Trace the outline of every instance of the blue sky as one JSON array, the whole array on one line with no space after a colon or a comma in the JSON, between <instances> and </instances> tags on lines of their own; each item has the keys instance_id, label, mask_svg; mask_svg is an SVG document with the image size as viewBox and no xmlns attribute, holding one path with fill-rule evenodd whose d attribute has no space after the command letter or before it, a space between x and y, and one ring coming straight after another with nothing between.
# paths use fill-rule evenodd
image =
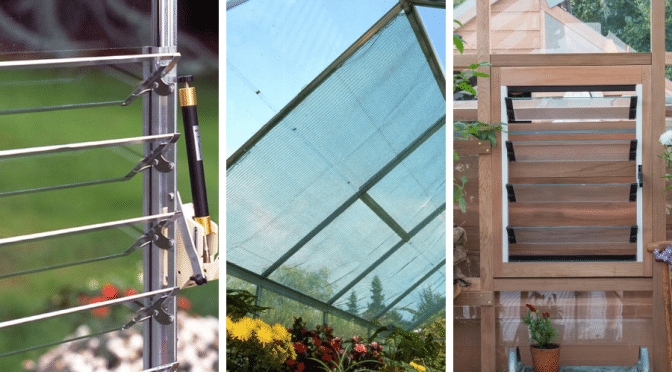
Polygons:
<instances>
[{"instance_id":1,"label":"blue sky","mask_svg":"<svg viewBox=\"0 0 672 372\"><path fill-rule=\"evenodd\" d=\"M344 7L343 2L294 0L281 1L263 0L251 0L226 12L227 49L226 54L226 154L227 158L255 133L334 60L382 16L396 4L397 0L374 0L353 2ZM445 69L446 65L446 10L418 7L423 22Z\"/></svg>"}]
</instances>

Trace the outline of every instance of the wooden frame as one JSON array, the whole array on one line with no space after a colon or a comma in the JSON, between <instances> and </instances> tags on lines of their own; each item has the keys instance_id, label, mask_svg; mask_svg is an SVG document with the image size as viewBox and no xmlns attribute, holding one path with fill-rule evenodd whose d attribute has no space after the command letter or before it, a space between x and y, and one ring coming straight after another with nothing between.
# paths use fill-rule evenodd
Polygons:
<instances>
[{"instance_id":1,"label":"wooden frame","mask_svg":"<svg viewBox=\"0 0 672 372\"><path fill-rule=\"evenodd\" d=\"M477 0L474 12L477 18L477 55L454 56L454 69L462 69L477 62L490 62L492 67L483 70L490 73L490 78L479 78L479 99L477 107L467 103L459 103L454 113L456 120L479 120L492 123L499 122L501 117L500 90L501 85L577 85L602 85L614 80L621 84L642 84L642 155L644 176L642 237L644 244L665 240L665 216L663 208L652 208L666 203L664 194L656 191L664 189L663 161L657 157L663 150L657 143L657 136L664 130L665 108L665 63L672 64L672 53L665 53L664 0L651 0L652 53L544 54L491 54L490 25L493 0ZM545 291L602 290L651 291L653 298L653 334L654 346L651 351L652 371L670 372L667 358L661 278L666 274L661 265L654 265L650 254L644 253L643 262L595 263L568 266L561 263L526 264L502 262L502 220L501 151L479 151L479 196L481 255L480 277L472 288L463 291L467 296L455 303L481 306L481 371L495 371L495 309L488 302L491 297L498 306L498 291ZM541 1L538 11L543 22L545 13L557 18L564 16Z\"/></svg>"}]
</instances>

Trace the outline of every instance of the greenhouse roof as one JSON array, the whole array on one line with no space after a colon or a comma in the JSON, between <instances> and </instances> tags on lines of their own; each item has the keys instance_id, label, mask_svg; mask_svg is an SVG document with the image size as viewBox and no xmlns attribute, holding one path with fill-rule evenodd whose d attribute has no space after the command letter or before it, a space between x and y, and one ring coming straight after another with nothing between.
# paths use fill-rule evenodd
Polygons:
<instances>
[{"instance_id":1,"label":"greenhouse roof","mask_svg":"<svg viewBox=\"0 0 672 372\"><path fill-rule=\"evenodd\" d=\"M413 3L401 1L307 86L227 161L227 273L324 311L365 324L393 309L410 309L416 312L423 290L446 297L446 137L445 76ZM285 268L326 275L332 292L311 295L282 281ZM354 292L360 303L366 303L374 276L382 281L386 308L376 314L347 313L346 299ZM445 302L426 311L428 315L445 308Z\"/></svg>"}]
</instances>

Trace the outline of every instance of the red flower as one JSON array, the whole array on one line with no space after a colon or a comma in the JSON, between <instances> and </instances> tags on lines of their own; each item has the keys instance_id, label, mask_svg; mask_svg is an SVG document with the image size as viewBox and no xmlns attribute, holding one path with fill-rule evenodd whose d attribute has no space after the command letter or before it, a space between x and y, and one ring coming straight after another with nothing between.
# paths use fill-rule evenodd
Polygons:
<instances>
[{"instance_id":1,"label":"red flower","mask_svg":"<svg viewBox=\"0 0 672 372\"><path fill-rule=\"evenodd\" d=\"M536 312L537 311L535 307L534 306L530 304L526 304L526 305L532 312Z\"/></svg>"},{"instance_id":2,"label":"red flower","mask_svg":"<svg viewBox=\"0 0 672 372\"><path fill-rule=\"evenodd\" d=\"M353 340L351 341L355 343L359 341L359 337L358 336L354 336L350 339Z\"/></svg>"},{"instance_id":3,"label":"red flower","mask_svg":"<svg viewBox=\"0 0 672 372\"><path fill-rule=\"evenodd\" d=\"M186 311L188 311L190 310L192 305L190 301L190 300L185 297L179 296L177 296L177 307Z\"/></svg>"},{"instance_id":4,"label":"red flower","mask_svg":"<svg viewBox=\"0 0 672 372\"><path fill-rule=\"evenodd\" d=\"M313 340L316 346L319 346L317 347L321 346L321 342L317 337L313 337Z\"/></svg>"},{"instance_id":5,"label":"red flower","mask_svg":"<svg viewBox=\"0 0 672 372\"><path fill-rule=\"evenodd\" d=\"M362 344L357 344L356 346L355 344L354 350L361 353L365 353L367 350L366 346L365 346Z\"/></svg>"},{"instance_id":6,"label":"red flower","mask_svg":"<svg viewBox=\"0 0 672 372\"><path fill-rule=\"evenodd\" d=\"M125 296L137 295L137 291L133 288L127 288L124 293Z\"/></svg>"},{"instance_id":7,"label":"red flower","mask_svg":"<svg viewBox=\"0 0 672 372\"><path fill-rule=\"evenodd\" d=\"M103 308L98 308L91 310L92 314L98 317L103 318L109 315L109 307L101 307ZM106 301L106 299L102 297L95 297L91 299L90 298L89 304L97 303Z\"/></svg>"},{"instance_id":8,"label":"red flower","mask_svg":"<svg viewBox=\"0 0 672 372\"><path fill-rule=\"evenodd\" d=\"M322 355L322 360L327 361L331 361L332 358L331 355L327 354Z\"/></svg>"},{"instance_id":9,"label":"red flower","mask_svg":"<svg viewBox=\"0 0 672 372\"><path fill-rule=\"evenodd\" d=\"M291 359L288 359L286 362L287 364L291 366L292 365L296 364L296 361Z\"/></svg>"},{"instance_id":10,"label":"red flower","mask_svg":"<svg viewBox=\"0 0 672 372\"><path fill-rule=\"evenodd\" d=\"M302 362L297 365L297 369L300 371L303 371L305 367L303 362Z\"/></svg>"},{"instance_id":11,"label":"red flower","mask_svg":"<svg viewBox=\"0 0 672 372\"><path fill-rule=\"evenodd\" d=\"M338 337L339 338L334 338L329 341L329 345L330 345L332 349L337 350L341 349L340 348L340 344L342 340L342 338Z\"/></svg>"},{"instance_id":12,"label":"red flower","mask_svg":"<svg viewBox=\"0 0 672 372\"><path fill-rule=\"evenodd\" d=\"M325 332L329 332L333 330L332 328L326 325L325 324L324 330Z\"/></svg>"},{"instance_id":13,"label":"red flower","mask_svg":"<svg viewBox=\"0 0 672 372\"><path fill-rule=\"evenodd\" d=\"M550 313L546 312L544 312L543 315L544 318L550 318Z\"/></svg>"},{"instance_id":14,"label":"red flower","mask_svg":"<svg viewBox=\"0 0 672 372\"><path fill-rule=\"evenodd\" d=\"M373 349L380 351L382 351L383 348L382 347L379 343L374 341L369 346Z\"/></svg>"},{"instance_id":15,"label":"red flower","mask_svg":"<svg viewBox=\"0 0 672 372\"><path fill-rule=\"evenodd\" d=\"M110 300L119 297L119 293L117 289L112 285L108 283L103 286L101 290L101 294L107 299Z\"/></svg>"},{"instance_id":16,"label":"red flower","mask_svg":"<svg viewBox=\"0 0 672 372\"><path fill-rule=\"evenodd\" d=\"M303 353L307 351L307 346L300 342L296 342L298 343L294 343L293 345L295 349L298 353Z\"/></svg>"}]
</instances>

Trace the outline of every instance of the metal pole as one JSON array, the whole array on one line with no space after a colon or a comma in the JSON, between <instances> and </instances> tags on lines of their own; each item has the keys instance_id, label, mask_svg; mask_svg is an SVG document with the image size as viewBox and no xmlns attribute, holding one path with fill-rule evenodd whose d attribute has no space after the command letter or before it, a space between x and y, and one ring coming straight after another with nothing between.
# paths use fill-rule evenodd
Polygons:
<instances>
[{"instance_id":1,"label":"metal pole","mask_svg":"<svg viewBox=\"0 0 672 372\"><path fill-rule=\"evenodd\" d=\"M146 322L143 332L144 340L143 360L145 370L177 361L176 348L176 322L163 326L153 318ZM156 135L177 132L177 102L175 93L163 97L153 91L143 98L143 135ZM176 211L176 171L161 173L154 169L144 173L144 195L143 210L146 215ZM143 259L144 281L144 292L175 286L176 280L175 249L161 250L153 242L150 247L144 251ZM152 38L153 46L149 52L175 52L177 47L177 9L176 0L152 0ZM144 64L144 78L146 79L164 63L156 59ZM174 300L168 300L162 306L163 311L174 316L176 312L176 304ZM172 148L163 155L166 160L177 165L176 149ZM175 68L163 78L166 84L175 84L177 78ZM171 226L166 233L167 237L175 242L176 232ZM151 143L144 148L146 154L152 151Z\"/></svg>"}]
</instances>

